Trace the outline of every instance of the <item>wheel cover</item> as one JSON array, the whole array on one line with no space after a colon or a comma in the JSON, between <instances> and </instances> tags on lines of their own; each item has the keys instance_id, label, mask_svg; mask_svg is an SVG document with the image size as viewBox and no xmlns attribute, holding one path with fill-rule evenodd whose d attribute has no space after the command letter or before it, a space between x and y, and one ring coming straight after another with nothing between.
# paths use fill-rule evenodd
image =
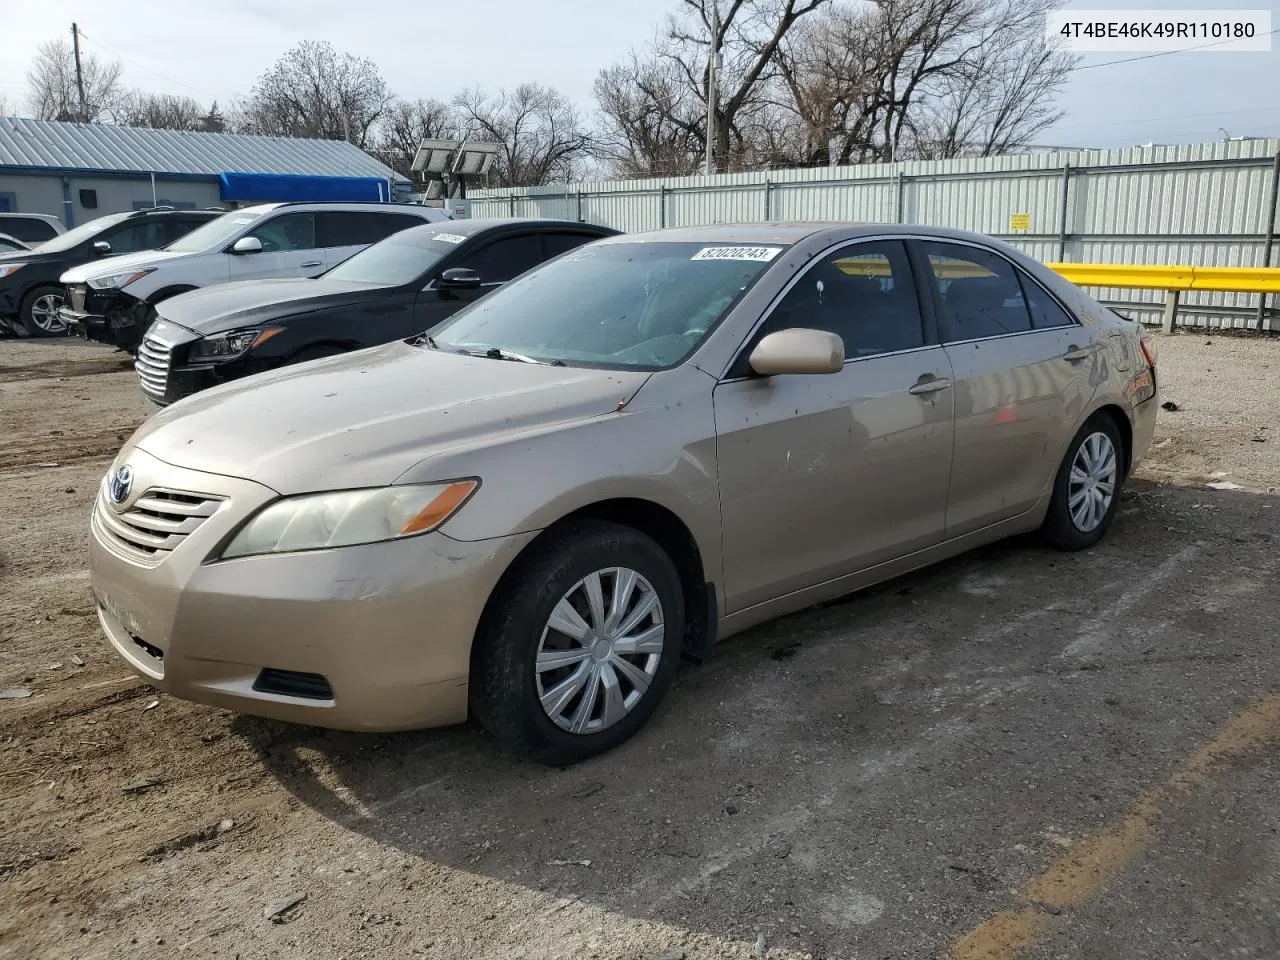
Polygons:
<instances>
[{"instance_id":1,"label":"wheel cover","mask_svg":"<svg viewBox=\"0 0 1280 960\"><path fill-rule=\"evenodd\" d=\"M1099 527L1111 506L1115 493L1118 465L1115 447L1109 436L1101 431L1089 434L1080 445L1072 462L1068 482L1068 505L1073 525L1082 533L1091 533Z\"/></svg>"},{"instance_id":2,"label":"wheel cover","mask_svg":"<svg viewBox=\"0 0 1280 960\"><path fill-rule=\"evenodd\" d=\"M621 721L639 704L652 683L663 657L665 627L662 604L651 583L638 572L621 566L594 571L574 585L560 598L543 630L535 658L536 691L545 714L559 727L574 734L594 734Z\"/></svg>"},{"instance_id":3,"label":"wheel cover","mask_svg":"<svg viewBox=\"0 0 1280 960\"><path fill-rule=\"evenodd\" d=\"M58 311L63 302L63 298L55 294L46 294L33 301L31 312L32 321L40 330L53 334L60 333L66 331L66 326L58 316Z\"/></svg>"}]
</instances>

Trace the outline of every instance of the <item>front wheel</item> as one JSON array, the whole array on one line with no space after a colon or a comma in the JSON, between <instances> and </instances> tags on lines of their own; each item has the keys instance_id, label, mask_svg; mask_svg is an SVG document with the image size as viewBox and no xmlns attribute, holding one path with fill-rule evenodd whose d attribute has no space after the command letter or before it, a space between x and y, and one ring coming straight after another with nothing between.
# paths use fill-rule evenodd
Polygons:
<instances>
[{"instance_id":1,"label":"front wheel","mask_svg":"<svg viewBox=\"0 0 1280 960\"><path fill-rule=\"evenodd\" d=\"M20 306L17 328L20 335L31 337L53 337L66 335L67 330L65 323L60 319L58 312L63 303L62 288L46 286L34 289L23 298Z\"/></svg>"},{"instance_id":2,"label":"front wheel","mask_svg":"<svg viewBox=\"0 0 1280 960\"><path fill-rule=\"evenodd\" d=\"M1090 419L1074 437L1055 479L1053 495L1043 530L1051 543L1063 550L1074 551L1091 547L1104 536L1115 514L1123 481L1123 444L1115 422L1104 413Z\"/></svg>"},{"instance_id":3,"label":"front wheel","mask_svg":"<svg viewBox=\"0 0 1280 960\"><path fill-rule=\"evenodd\" d=\"M585 521L548 534L512 569L492 599L477 638L471 680L473 713L498 740L514 751L555 766L574 763L611 749L631 737L651 717L676 672L684 629L684 603L679 577L671 559L654 540L629 527L602 521Z\"/></svg>"}]
</instances>

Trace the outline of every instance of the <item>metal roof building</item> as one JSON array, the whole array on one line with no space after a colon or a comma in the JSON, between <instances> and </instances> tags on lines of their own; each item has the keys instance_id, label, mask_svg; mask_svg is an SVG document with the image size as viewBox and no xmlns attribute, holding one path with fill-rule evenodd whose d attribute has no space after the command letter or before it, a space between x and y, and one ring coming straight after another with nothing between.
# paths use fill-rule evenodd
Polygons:
<instances>
[{"instance_id":1,"label":"metal roof building","mask_svg":"<svg viewBox=\"0 0 1280 960\"><path fill-rule=\"evenodd\" d=\"M339 177L374 178L387 181L389 198L407 195L410 182L348 142L216 133L173 131L0 117L0 211L46 213L61 217L68 227L100 215L161 204L182 208L205 207L236 198L224 196L219 176L226 173L260 173Z\"/></svg>"}]
</instances>

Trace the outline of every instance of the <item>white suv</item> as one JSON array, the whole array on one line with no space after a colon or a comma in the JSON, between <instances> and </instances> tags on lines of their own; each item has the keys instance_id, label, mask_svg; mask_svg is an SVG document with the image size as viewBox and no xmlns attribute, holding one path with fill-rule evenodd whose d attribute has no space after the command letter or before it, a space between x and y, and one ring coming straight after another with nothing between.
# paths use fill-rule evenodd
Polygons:
<instances>
[{"instance_id":1,"label":"white suv","mask_svg":"<svg viewBox=\"0 0 1280 960\"><path fill-rule=\"evenodd\" d=\"M206 286L241 280L315 277L367 246L403 229L450 218L442 209L408 204L303 202L255 205L232 211L198 228L163 249L123 255L73 268L60 277L66 289L59 316L74 335L110 343L132 352L155 317L155 304L168 297Z\"/></svg>"}]
</instances>

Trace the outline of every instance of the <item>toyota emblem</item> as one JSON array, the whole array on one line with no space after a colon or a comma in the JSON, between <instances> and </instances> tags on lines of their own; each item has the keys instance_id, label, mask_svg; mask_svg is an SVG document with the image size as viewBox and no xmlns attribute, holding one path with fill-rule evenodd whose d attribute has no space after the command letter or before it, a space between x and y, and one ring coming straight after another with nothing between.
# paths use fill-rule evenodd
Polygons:
<instances>
[{"instance_id":1,"label":"toyota emblem","mask_svg":"<svg viewBox=\"0 0 1280 960\"><path fill-rule=\"evenodd\" d=\"M134 478L132 467L127 464L122 466L111 476L108 490L111 501L115 504L122 504L127 500L131 492Z\"/></svg>"}]
</instances>

